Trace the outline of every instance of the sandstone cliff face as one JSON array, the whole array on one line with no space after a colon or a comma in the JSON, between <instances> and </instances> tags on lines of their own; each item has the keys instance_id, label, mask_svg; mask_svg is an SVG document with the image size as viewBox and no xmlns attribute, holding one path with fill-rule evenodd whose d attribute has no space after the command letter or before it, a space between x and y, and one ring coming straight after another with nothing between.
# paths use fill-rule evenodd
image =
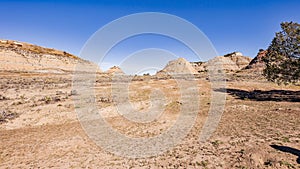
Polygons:
<instances>
[{"instance_id":1,"label":"sandstone cliff face","mask_svg":"<svg viewBox=\"0 0 300 169\"><path fill-rule=\"evenodd\" d=\"M25 43L18 42L14 41L2 40L0 42L0 71L15 71L26 72L49 73L61 73L65 72L74 71L76 63L87 66L94 66L96 65L88 61L83 60L77 57L66 52L42 47Z\"/></svg>"}]
</instances>

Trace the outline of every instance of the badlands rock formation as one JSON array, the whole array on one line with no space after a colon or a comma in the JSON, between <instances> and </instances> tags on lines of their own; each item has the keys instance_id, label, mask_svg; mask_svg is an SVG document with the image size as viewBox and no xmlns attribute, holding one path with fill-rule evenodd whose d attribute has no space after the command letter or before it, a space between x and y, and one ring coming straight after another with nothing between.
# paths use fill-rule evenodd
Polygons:
<instances>
[{"instance_id":1,"label":"badlands rock formation","mask_svg":"<svg viewBox=\"0 0 300 169\"><path fill-rule=\"evenodd\" d=\"M124 74L124 73L121 69L121 68L117 66L114 66L110 68L106 71L106 73L111 74Z\"/></svg>"},{"instance_id":2,"label":"badlands rock formation","mask_svg":"<svg viewBox=\"0 0 300 169\"><path fill-rule=\"evenodd\" d=\"M263 58L266 56L267 52L267 50L260 50L257 55L249 64L246 68L247 69L263 70L265 66L264 61L263 63Z\"/></svg>"},{"instance_id":3,"label":"badlands rock formation","mask_svg":"<svg viewBox=\"0 0 300 169\"><path fill-rule=\"evenodd\" d=\"M157 74L196 74L198 73L192 65L192 64L185 59L183 58L179 58L176 60L170 61L163 70L159 71Z\"/></svg>"},{"instance_id":4,"label":"badlands rock formation","mask_svg":"<svg viewBox=\"0 0 300 169\"><path fill-rule=\"evenodd\" d=\"M239 52L234 52L223 56L219 56L212 59L207 62L191 62L192 66L199 72L203 72L207 71L207 67L209 62L214 62L223 63L223 69L227 71L235 71L240 70L244 68L250 63L251 59L251 58L244 56Z\"/></svg>"},{"instance_id":5,"label":"badlands rock formation","mask_svg":"<svg viewBox=\"0 0 300 169\"><path fill-rule=\"evenodd\" d=\"M62 73L68 71L74 71L75 65L78 63L87 67L91 66L95 66L94 64L88 61L83 60L77 57L66 52L42 47L26 43L8 40L0 40L0 71L8 71L27 72L50 73Z\"/></svg>"}]
</instances>

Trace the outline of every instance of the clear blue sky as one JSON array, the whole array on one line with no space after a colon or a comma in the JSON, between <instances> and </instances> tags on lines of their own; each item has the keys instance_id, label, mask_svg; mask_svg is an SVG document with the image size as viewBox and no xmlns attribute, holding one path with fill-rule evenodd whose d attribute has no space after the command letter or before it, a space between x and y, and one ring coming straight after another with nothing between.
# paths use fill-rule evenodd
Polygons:
<instances>
[{"instance_id":1,"label":"clear blue sky","mask_svg":"<svg viewBox=\"0 0 300 169\"><path fill-rule=\"evenodd\" d=\"M176 15L189 21L195 25L207 35L221 56L222 55L234 51L239 51L247 56L254 57L260 48L267 48L274 36L275 32L280 30L280 22L287 21L291 21L300 22L300 0L294 0L197 0L117 0L81 1L77 0L69 1L52 1L48 0L41 2L33 0L29 1L22 1L9 0L0 2L1 19L0 22L0 39L9 39L27 42L47 47L63 50L78 55L82 47L91 35L101 27L117 18L130 14L141 12L161 12ZM129 51L124 51L126 44L123 50L115 51L121 55ZM116 64L111 62L117 62L117 59L112 59L107 64ZM157 44L153 46L148 44L147 47L158 47ZM150 37L150 41L156 39L156 37ZM190 55L186 53L182 55Z\"/></svg>"}]
</instances>

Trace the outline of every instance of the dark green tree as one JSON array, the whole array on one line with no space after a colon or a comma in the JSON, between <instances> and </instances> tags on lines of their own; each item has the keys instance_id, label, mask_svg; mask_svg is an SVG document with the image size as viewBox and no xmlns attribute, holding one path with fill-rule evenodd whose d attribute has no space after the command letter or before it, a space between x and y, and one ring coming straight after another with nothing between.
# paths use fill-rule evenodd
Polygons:
<instances>
[{"instance_id":1,"label":"dark green tree","mask_svg":"<svg viewBox=\"0 0 300 169\"><path fill-rule=\"evenodd\" d=\"M266 78L270 81L277 82L275 83L282 84L295 83L299 82L300 74L300 24L292 22L284 22L280 24L283 31L277 32L270 46L268 47L266 56L263 59L266 65L263 73Z\"/></svg>"}]
</instances>

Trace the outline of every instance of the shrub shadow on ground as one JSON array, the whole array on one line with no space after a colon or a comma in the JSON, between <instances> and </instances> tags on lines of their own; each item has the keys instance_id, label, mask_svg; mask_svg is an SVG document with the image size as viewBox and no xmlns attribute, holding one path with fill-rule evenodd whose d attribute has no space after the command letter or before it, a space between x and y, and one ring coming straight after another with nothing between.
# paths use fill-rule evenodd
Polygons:
<instances>
[{"instance_id":1,"label":"shrub shadow on ground","mask_svg":"<svg viewBox=\"0 0 300 169\"><path fill-rule=\"evenodd\" d=\"M298 164L300 164L300 150L293 148L285 146L271 145L270 146L275 149L280 151L285 152L298 156L297 161Z\"/></svg>"},{"instance_id":2,"label":"shrub shadow on ground","mask_svg":"<svg viewBox=\"0 0 300 169\"><path fill-rule=\"evenodd\" d=\"M300 102L300 91L280 90L270 90L266 91L258 90L249 91L237 89L230 89L220 88L222 89L217 89L214 91L220 92L224 92L229 94L239 99L245 100L247 99L257 101L281 101L296 102Z\"/></svg>"}]
</instances>

